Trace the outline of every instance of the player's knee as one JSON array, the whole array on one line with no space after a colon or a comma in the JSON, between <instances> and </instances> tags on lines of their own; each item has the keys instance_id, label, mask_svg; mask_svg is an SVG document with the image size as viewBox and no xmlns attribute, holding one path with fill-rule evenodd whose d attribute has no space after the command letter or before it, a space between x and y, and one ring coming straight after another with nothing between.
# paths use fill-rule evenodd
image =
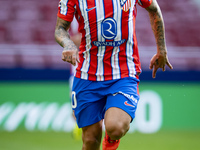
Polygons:
<instances>
[{"instance_id":1,"label":"player's knee","mask_svg":"<svg viewBox=\"0 0 200 150\"><path fill-rule=\"evenodd\" d=\"M119 140L123 135L123 131L119 130L117 130L109 131L108 129L107 133L109 137L113 140Z\"/></svg>"},{"instance_id":2,"label":"player's knee","mask_svg":"<svg viewBox=\"0 0 200 150\"><path fill-rule=\"evenodd\" d=\"M116 123L108 124L105 126L108 136L113 140L117 140L119 139L126 134L126 133L129 129L129 124L127 124L122 122L118 122Z\"/></svg>"}]
</instances>

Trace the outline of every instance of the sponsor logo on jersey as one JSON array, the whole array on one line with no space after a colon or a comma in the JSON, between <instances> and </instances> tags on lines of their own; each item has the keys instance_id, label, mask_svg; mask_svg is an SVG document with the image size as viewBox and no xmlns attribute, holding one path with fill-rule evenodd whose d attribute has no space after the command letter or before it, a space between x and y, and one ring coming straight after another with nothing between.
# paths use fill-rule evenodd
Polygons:
<instances>
[{"instance_id":1,"label":"sponsor logo on jersey","mask_svg":"<svg viewBox=\"0 0 200 150\"><path fill-rule=\"evenodd\" d=\"M124 43L126 41L124 38L123 40L117 41L103 42L98 41L94 41L93 44L98 47L101 46L108 46L117 47Z\"/></svg>"},{"instance_id":2,"label":"sponsor logo on jersey","mask_svg":"<svg viewBox=\"0 0 200 150\"><path fill-rule=\"evenodd\" d=\"M102 37L106 39L106 40L110 40L114 39L117 35L117 23L115 19L111 18L107 18L103 20L101 24L101 31ZM126 41L124 38L123 40L115 41L94 41L93 44L98 47L101 46L108 46L117 47L124 43Z\"/></svg>"},{"instance_id":3,"label":"sponsor logo on jersey","mask_svg":"<svg viewBox=\"0 0 200 150\"><path fill-rule=\"evenodd\" d=\"M116 21L112 18L107 18L103 20L101 24L101 26L102 36L106 39L110 40L115 38L117 35L117 25Z\"/></svg>"}]
</instances>

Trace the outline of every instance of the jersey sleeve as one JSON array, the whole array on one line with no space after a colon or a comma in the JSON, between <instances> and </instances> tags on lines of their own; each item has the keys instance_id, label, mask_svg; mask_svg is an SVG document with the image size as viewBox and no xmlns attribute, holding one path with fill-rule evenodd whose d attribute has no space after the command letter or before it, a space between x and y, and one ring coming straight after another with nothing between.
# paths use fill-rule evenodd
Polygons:
<instances>
[{"instance_id":1,"label":"jersey sleeve","mask_svg":"<svg viewBox=\"0 0 200 150\"><path fill-rule=\"evenodd\" d=\"M146 8L150 6L152 2L152 0L138 0L138 3L141 7Z\"/></svg>"},{"instance_id":2,"label":"jersey sleeve","mask_svg":"<svg viewBox=\"0 0 200 150\"><path fill-rule=\"evenodd\" d=\"M66 21L72 22L74 16L75 10L75 5L74 0L60 0L58 8L58 11L57 16L62 19Z\"/></svg>"}]
</instances>

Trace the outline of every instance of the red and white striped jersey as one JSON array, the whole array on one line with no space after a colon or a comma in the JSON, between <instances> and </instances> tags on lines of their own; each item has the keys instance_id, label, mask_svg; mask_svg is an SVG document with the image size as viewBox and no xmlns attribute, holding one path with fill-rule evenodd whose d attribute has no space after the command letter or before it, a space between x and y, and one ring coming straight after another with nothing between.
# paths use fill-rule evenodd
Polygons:
<instances>
[{"instance_id":1,"label":"red and white striped jersey","mask_svg":"<svg viewBox=\"0 0 200 150\"><path fill-rule=\"evenodd\" d=\"M136 9L136 5L137 3L143 7L147 7L151 5L152 0L60 0L58 9L58 17L70 22L73 20L74 14L79 24L79 31L82 35L82 38L80 47L79 58L80 62L77 66L75 76L78 78L95 81L102 81L109 80L118 79L126 77L134 77L141 72L141 67L140 63L137 43L135 31L135 21L137 12Z\"/></svg>"}]
</instances>

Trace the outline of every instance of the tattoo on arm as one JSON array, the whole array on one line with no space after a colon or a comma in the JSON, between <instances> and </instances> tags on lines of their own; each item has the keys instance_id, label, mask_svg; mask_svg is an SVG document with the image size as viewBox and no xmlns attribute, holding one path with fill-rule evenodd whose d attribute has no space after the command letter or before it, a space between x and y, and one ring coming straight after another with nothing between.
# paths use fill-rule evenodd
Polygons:
<instances>
[{"instance_id":1,"label":"tattoo on arm","mask_svg":"<svg viewBox=\"0 0 200 150\"><path fill-rule=\"evenodd\" d=\"M156 41L157 46L160 51L160 53L166 53L166 49L165 36L165 30L164 23L161 11L157 3L154 3L151 7L147 9L149 11L149 15L152 29L154 33Z\"/></svg>"},{"instance_id":2,"label":"tattoo on arm","mask_svg":"<svg viewBox=\"0 0 200 150\"><path fill-rule=\"evenodd\" d=\"M75 45L71 39L70 38L68 30L70 26L70 24L71 22L66 21L58 17L57 20L57 22L55 30L55 39L57 42L58 43L63 47L64 47L64 50L75 50L77 49Z\"/></svg>"}]
</instances>

